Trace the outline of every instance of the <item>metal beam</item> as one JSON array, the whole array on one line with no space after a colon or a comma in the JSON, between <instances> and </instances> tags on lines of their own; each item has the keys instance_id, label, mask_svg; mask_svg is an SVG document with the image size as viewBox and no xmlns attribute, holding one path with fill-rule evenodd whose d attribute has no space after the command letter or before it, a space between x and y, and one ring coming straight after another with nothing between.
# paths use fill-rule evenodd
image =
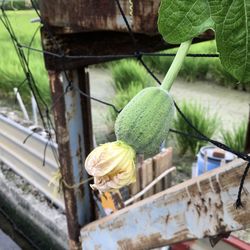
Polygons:
<instances>
[{"instance_id":1,"label":"metal beam","mask_svg":"<svg viewBox=\"0 0 250 250\"><path fill-rule=\"evenodd\" d=\"M1 115L0 116L0 160L4 162L9 167L24 178L38 189L55 204L63 209L64 209L64 203L62 195L60 194L55 195L54 190L58 188L58 184L52 183L49 187L48 185L52 178L54 173L59 169L53 152L57 152L57 145L38 134L32 134L33 131ZM44 151L47 144L46 154L44 157ZM27 139L26 143L23 143L25 139ZM44 160L44 166L42 165Z\"/></svg>"},{"instance_id":2,"label":"metal beam","mask_svg":"<svg viewBox=\"0 0 250 250\"><path fill-rule=\"evenodd\" d=\"M69 34L57 34L55 27L48 27L46 26L41 29L43 44L43 50L63 56L56 57L44 53L46 68L49 70L54 70L73 69L89 65L106 62L113 60L122 59L124 55L128 54L133 56L137 49L133 45L129 33L114 31L97 31ZM165 42L160 34L147 34L135 33L134 35L137 42L138 49L142 52L154 52L175 47L178 45L168 44ZM193 40L193 43L214 39L214 34L212 31L208 31ZM87 57L83 58L71 58L66 56L78 56L83 55ZM109 55L107 57L101 57ZM91 56L97 56L92 58Z\"/></svg>"},{"instance_id":3,"label":"metal beam","mask_svg":"<svg viewBox=\"0 0 250 250\"><path fill-rule=\"evenodd\" d=\"M105 31L114 30L123 32L128 31L115 1L99 0L71 0L70 2L67 0L56 0L52 1L48 0L39 1L40 9L43 21L51 26L57 27L61 33L76 33L100 30ZM157 16L160 0L133 0L133 5L132 9L128 0L120 0L121 6L134 32L157 34ZM132 10L133 18L130 16Z\"/></svg>"},{"instance_id":4,"label":"metal beam","mask_svg":"<svg viewBox=\"0 0 250 250\"><path fill-rule=\"evenodd\" d=\"M246 153L250 153L250 103L249 106L249 113L247 127L246 142L245 147L245 151Z\"/></svg>"},{"instance_id":5,"label":"metal beam","mask_svg":"<svg viewBox=\"0 0 250 250\"><path fill-rule=\"evenodd\" d=\"M238 209L235 208L235 203L237 196L240 179L246 165L245 161L238 160L203 175L187 181L123 209L109 216L85 226L81 231L82 249L88 250L95 249L103 250L114 249L149 249L164 246L183 241L207 237L243 229L250 226L250 197L249 193L250 189L250 176L248 175L245 181L244 190L242 197L244 208Z\"/></svg>"},{"instance_id":6,"label":"metal beam","mask_svg":"<svg viewBox=\"0 0 250 250\"><path fill-rule=\"evenodd\" d=\"M83 114L86 110L81 104L81 99L79 91L80 78L79 76L80 72L84 75L85 74L84 70L80 71L74 70L74 71L67 72L67 78L64 73L52 71L49 72L50 82L52 95L54 106L54 114L57 136L58 146L63 184L64 197L69 236L69 247L71 250L76 249L81 249L79 238L80 231L80 227L92 221L94 215L93 204L90 193L89 182L74 188L69 188L88 178L88 176L83 166L86 154L86 148L90 148L92 146L85 146L84 130L86 130L89 125L86 128L83 119ZM72 88L68 88L70 83Z\"/></svg>"}]
</instances>

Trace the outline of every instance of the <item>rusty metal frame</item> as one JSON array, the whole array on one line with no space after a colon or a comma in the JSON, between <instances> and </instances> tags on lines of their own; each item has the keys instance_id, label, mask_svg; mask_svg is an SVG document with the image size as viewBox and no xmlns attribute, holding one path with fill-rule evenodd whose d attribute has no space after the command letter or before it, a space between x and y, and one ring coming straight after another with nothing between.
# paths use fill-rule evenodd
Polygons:
<instances>
[{"instance_id":1,"label":"rusty metal frame","mask_svg":"<svg viewBox=\"0 0 250 250\"><path fill-rule=\"evenodd\" d=\"M88 32L68 34L57 34L55 27L43 27L42 29L43 49L48 52L58 55L57 57L52 55L46 54L44 55L46 67L49 70L55 70L74 69L85 66L117 60L129 56L129 58L136 58L135 51L136 53L137 48L135 48L131 42L131 38L128 33L116 31L105 31ZM178 45L168 44L163 40L162 35L156 34L151 35L147 34L141 34L135 33L134 36L137 42L137 46L140 50L140 52L154 52L175 47ZM211 31L207 31L202 35L194 39L193 38L193 43L214 39L214 33ZM77 56L74 58L69 58L68 56ZM84 57L80 58L77 58L79 55Z\"/></svg>"},{"instance_id":2,"label":"rusty metal frame","mask_svg":"<svg viewBox=\"0 0 250 250\"><path fill-rule=\"evenodd\" d=\"M250 103L249 106L249 113L248 117L247 130L246 138L245 151L246 153L250 153Z\"/></svg>"},{"instance_id":3,"label":"rusty metal frame","mask_svg":"<svg viewBox=\"0 0 250 250\"><path fill-rule=\"evenodd\" d=\"M94 219L95 212L94 214L93 202L90 189L88 182L81 185L77 184L88 178L88 176L83 166L86 154L91 150L91 135L85 136L92 130L88 131L88 130L91 125L91 115L89 114L90 104L89 100L82 101L79 91L75 90L81 85L86 87L82 87L85 92L89 90L88 82L86 82L85 74L84 70L73 70L75 71L67 72L67 78L65 73L53 71L49 72L51 90L54 103L54 114L57 136L59 154L60 158L61 171L63 180L63 188L69 236L69 245L70 249L81 249L79 239L80 227L88 223ZM86 102L85 108L81 105ZM85 143L86 137L88 141L86 145Z\"/></svg>"}]
</instances>

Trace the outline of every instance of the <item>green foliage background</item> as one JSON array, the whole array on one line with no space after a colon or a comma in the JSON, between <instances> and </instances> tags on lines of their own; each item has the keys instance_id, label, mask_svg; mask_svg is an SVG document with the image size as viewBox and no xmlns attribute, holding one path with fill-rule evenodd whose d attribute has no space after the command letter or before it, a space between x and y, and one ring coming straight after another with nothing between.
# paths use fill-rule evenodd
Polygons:
<instances>
[{"instance_id":1,"label":"green foliage background","mask_svg":"<svg viewBox=\"0 0 250 250\"><path fill-rule=\"evenodd\" d=\"M13 88L18 86L25 78L25 76L20 65L16 52L9 36L2 23L0 21L0 53L1 57L0 62L0 96L7 96L13 94ZM31 23L30 20L37 17L36 13L32 10L28 10L22 11L7 11L7 14L19 41L22 44L29 45L31 39L35 31L40 24L36 23ZM35 52L30 51L29 64L39 89L42 95L46 102L50 102L50 97L48 80L48 76L44 65L43 54ZM21 94L25 101L28 101L30 94L27 84L23 84L20 90ZM36 48L41 49L40 31L38 31L33 43L31 46ZM26 56L29 50L24 49Z\"/></svg>"}]
</instances>

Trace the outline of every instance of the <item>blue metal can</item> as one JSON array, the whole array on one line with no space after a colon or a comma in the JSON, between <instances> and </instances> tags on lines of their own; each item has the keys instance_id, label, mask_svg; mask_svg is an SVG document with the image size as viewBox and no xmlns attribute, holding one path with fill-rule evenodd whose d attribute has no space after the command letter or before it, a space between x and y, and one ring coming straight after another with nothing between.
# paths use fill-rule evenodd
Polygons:
<instances>
[{"instance_id":1,"label":"blue metal can","mask_svg":"<svg viewBox=\"0 0 250 250\"><path fill-rule=\"evenodd\" d=\"M216 148L215 146L205 146L201 148L197 156L197 161L198 175L200 175L206 172L216 168L222 165L223 163L227 163L233 160L236 156L233 154L229 152L225 151L224 157L216 157L214 156L214 152Z\"/></svg>"}]
</instances>

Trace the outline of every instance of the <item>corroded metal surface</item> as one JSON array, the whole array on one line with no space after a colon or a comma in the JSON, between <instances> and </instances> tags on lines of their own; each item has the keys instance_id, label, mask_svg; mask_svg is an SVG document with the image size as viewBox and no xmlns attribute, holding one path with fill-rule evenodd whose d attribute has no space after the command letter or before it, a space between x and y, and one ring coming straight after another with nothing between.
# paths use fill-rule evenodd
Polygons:
<instances>
[{"instance_id":1,"label":"corroded metal surface","mask_svg":"<svg viewBox=\"0 0 250 250\"><path fill-rule=\"evenodd\" d=\"M46 68L50 70L58 70L73 69L88 65L100 63L124 58L124 55L129 55L133 56L138 49L141 52L154 52L175 47L178 45L167 44L159 34L153 35L139 34L135 33L134 35L137 42L137 48L134 46L129 34L125 32L118 32L114 31L104 32L88 32L73 34L58 34L50 28L49 31L45 26L42 30L42 41L44 50L64 56L60 57L56 57L48 55L45 55ZM194 39L193 43L209 40L213 39L214 35L212 31L207 31L202 35ZM67 56L80 56L78 55L91 56L98 56L95 58L67 58ZM104 58L101 56L106 56L107 54L110 58Z\"/></svg>"},{"instance_id":2,"label":"corroded metal surface","mask_svg":"<svg viewBox=\"0 0 250 250\"><path fill-rule=\"evenodd\" d=\"M0 114L0 153L1 161L20 175L37 188L55 204L64 210L64 202L61 194L55 195L54 190L58 188L58 184L53 183L49 183L53 177L54 173L59 169L53 152L57 151L57 145L51 141L35 133L32 134L33 131L15 122ZM46 145L50 145L46 149L46 156L44 160L44 150ZM22 143L27 139L26 143Z\"/></svg>"},{"instance_id":3,"label":"corroded metal surface","mask_svg":"<svg viewBox=\"0 0 250 250\"><path fill-rule=\"evenodd\" d=\"M83 130L83 120L81 104L80 95L74 88L79 88L79 80L77 71L69 72L67 80L63 73L53 72L49 72L49 73L52 96L54 105L53 108L56 127L56 132L58 145L59 157L63 182L63 187L66 213L67 219L69 238L69 246L71 250L76 249L80 249L79 235L80 233L80 226L84 225L92 220L94 214L91 205L90 189L88 183L81 185L76 185L83 180L88 178L86 171L83 170L83 164L85 156L85 152ZM73 89L68 88L68 80L70 80L73 87ZM66 88L68 90L65 94Z\"/></svg>"},{"instance_id":4,"label":"corroded metal surface","mask_svg":"<svg viewBox=\"0 0 250 250\"><path fill-rule=\"evenodd\" d=\"M70 1L66 0L44 0L40 2L40 8L43 21L52 26L59 28L60 32L65 33L69 33L89 31L108 31L112 30L121 31L126 31L126 27L122 17L115 1L113 0L74 0ZM120 0L121 5L130 24L134 32L146 33L150 33L152 34L157 32L157 16L160 0L133 0L133 17L131 20L129 0Z\"/></svg>"},{"instance_id":5,"label":"corroded metal surface","mask_svg":"<svg viewBox=\"0 0 250 250\"><path fill-rule=\"evenodd\" d=\"M249 111L248 122L247 129L246 140L245 151L246 153L250 153L250 104L249 107Z\"/></svg>"},{"instance_id":6,"label":"corroded metal surface","mask_svg":"<svg viewBox=\"0 0 250 250\"><path fill-rule=\"evenodd\" d=\"M93 135L92 118L91 107L91 103L90 99L85 96L81 95L81 106L84 112L82 112L82 116L84 127L83 132L84 130L84 135L85 155L88 155L93 149L94 148L93 143ZM90 96L90 87L89 76L89 72L85 71L84 73L85 69L78 69L79 85L79 89L88 96Z\"/></svg>"},{"instance_id":7,"label":"corroded metal surface","mask_svg":"<svg viewBox=\"0 0 250 250\"><path fill-rule=\"evenodd\" d=\"M73 69L84 66L94 64L105 62L117 59L122 59L124 55L129 54L133 56L136 50L128 33L122 32L94 32L71 34L57 34L50 29L43 28L42 30L43 46L44 50L61 55L69 56L77 56L81 55L90 56L111 56L108 58L78 58L56 57L45 55L45 61L47 69L54 69L58 70L69 69ZM165 43L160 35L148 36L144 34L135 34L138 46L142 52L152 52L174 47L174 45L168 45ZM116 56L120 54L120 58Z\"/></svg>"},{"instance_id":8,"label":"corroded metal surface","mask_svg":"<svg viewBox=\"0 0 250 250\"><path fill-rule=\"evenodd\" d=\"M44 50L60 56L53 56L45 54L45 62L47 70L58 70L75 69L83 66L105 62L117 59L121 59L128 54L132 56L137 52L153 52L174 47L177 45L167 44L157 30L157 18L160 0L133 0L133 18L129 14L129 0L120 0L121 5L124 10L128 21L132 29L136 42L136 47L133 42L118 8L115 0L75 0L73 1L59 0L52 1L48 0L39 1L43 25L42 32L42 41ZM193 40L193 42L198 42L213 39L215 35L210 31L207 32ZM99 56L99 58L69 58L66 56ZM109 58L104 58L101 56L109 56Z\"/></svg>"},{"instance_id":9,"label":"corroded metal surface","mask_svg":"<svg viewBox=\"0 0 250 250\"><path fill-rule=\"evenodd\" d=\"M207 237L225 233L242 229L250 226L250 198L249 194L250 188L250 176L247 177L245 183L245 191L242 196L244 208L236 209L235 206L240 178L244 170L246 163L241 160L236 161L217 169L173 187L119 211L110 216L89 224L81 230L82 249L86 250L95 249L105 250L112 249L149 249L172 244L181 241Z\"/></svg>"}]
</instances>

